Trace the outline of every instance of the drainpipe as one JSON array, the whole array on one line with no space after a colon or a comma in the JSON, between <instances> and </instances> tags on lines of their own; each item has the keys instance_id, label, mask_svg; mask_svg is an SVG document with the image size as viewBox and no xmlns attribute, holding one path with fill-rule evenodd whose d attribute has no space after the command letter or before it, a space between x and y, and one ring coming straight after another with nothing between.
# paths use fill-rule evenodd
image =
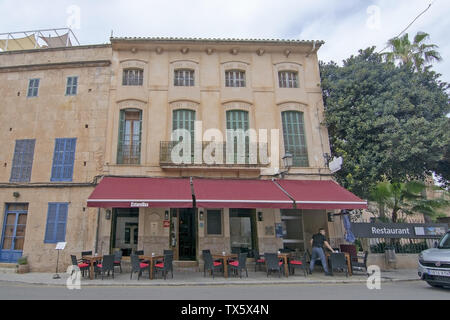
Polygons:
<instances>
[{"instance_id":1,"label":"drainpipe","mask_svg":"<svg viewBox=\"0 0 450 320\"><path fill-rule=\"evenodd\" d=\"M99 228L100 214L100 210L102 209L98 208L97 222L96 237L95 248L95 252L98 252L98 248L99 234Z\"/></svg>"}]
</instances>

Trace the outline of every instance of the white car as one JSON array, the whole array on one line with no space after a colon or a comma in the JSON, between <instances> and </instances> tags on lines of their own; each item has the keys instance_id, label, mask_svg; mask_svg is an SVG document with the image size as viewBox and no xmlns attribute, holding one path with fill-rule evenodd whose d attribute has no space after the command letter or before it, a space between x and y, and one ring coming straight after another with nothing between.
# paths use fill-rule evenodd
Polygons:
<instances>
[{"instance_id":1,"label":"white car","mask_svg":"<svg viewBox=\"0 0 450 320\"><path fill-rule=\"evenodd\" d=\"M437 287L450 287L450 230L434 248L423 251L419 256L419 262L418 273L422 280L426 281L430 286Z\"/></svg>"}]
</instances>

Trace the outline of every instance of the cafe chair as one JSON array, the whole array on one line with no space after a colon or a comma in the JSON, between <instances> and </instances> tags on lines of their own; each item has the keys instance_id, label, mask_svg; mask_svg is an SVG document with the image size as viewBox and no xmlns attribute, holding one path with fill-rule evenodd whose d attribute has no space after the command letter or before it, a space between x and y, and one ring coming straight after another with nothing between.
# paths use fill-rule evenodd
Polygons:
<instances>
[{"instance_id":1,"label":"cafe chair","mask_svg":"<svg viewBox=\"0 0 450 320\"><path fill-rule=\"evenodd\" d=\"M114 261L114 265L115 267L119 267L120 269L120 273L122 273L122 268L121 264L122 258L122 252L123 251L119 250L114 253L115 258Z\"/></svg>"},{"instance_id":2,"label":"cafe chair","mask_svg":"<svg viewBox=\"0 0 450 320\"><path fill-rule=\"evenodd\" d=\"M255 272L256 272L258 267L265 266L265 261L264 257L262 257L257 249L254 249L253 253L255 261Z\"/></svg>"},{"instance_id":3,"label":"cafe chair","mask_svg":"<svg viewBox=\"0 0 450 320\"><path fill-rule=\"evenodd\" d=\"M101 264L97 264L96 269L96 277L100 272L102 276L102 281L104 278L104 276L107 272L108 274L108 278L111 272L112 273L112 277L114 280L114 264L115 256L113 255L104 255Z\"/></svg>"},{"instance_id":4,"label":"cafe chair","mask_svg":"<svg viewBox=\"0 0 450 320\"><path fill-rule=\"evenodd\" d=\"M83 258L83 257L88 256L92 256L93 254L93 252L91 251L83 251L85 252L81 252L81 259L83 262L84 263L89 263L89 261L84 259Z\"/></svg>"},{"instance_id":5,"label":"cafe chair","mask_svg":"<svg viewBox=\"0 0 450 320\"><path fill-rule=\"evenodd\" d=\"M307 268L307 253L305 252L304 254L298 253L293 254L293 255L292 259L289 259L289 271L293 276L295 273L295 268L300 268L304 271L304 275L306 278L308 273Z\"/></svg>"},{"instance_id":6,"label":"cafe chair","mask_svg":"<svg viewBox=\"0 0 450 320\"><path fill-rule=\"evenodd\" d=\"M339 250L340 248L340 252L344 252L349 254L351 259L351 262L358 262L358 260L357 249L355 245L343 244L341 244Z\"/></svg>"},{"instance_id":7,"label":"cafe chair","mask_svg":"<svg viewBox=\"0 0 450 320\"><path fill-rule=\"evenodd\" d=\"M349 272L347 263L346 258L344 253L331 253L330 257L329 258L330 263L329 264L330 273L333 275L333 271L336 270L340 271L345 272L347 278L348 276L348 272Z\"/></svg>"},{"instance_id":8,"label":"cafe chair","mask_svg":"<svg viewBox=\"0 0 450 320\"><path fill-rule=\"evenodd\" d=\"M229 263L230 270L236 273L236 275L239 271L239 275L241 279L242 277L242 271L245 270L247 278L248 276L248 272L246 264L247 257L247 253L240 253L238 259L238 261L233 261Z\"/></svg>"},{"instance_id":9,"label":"cafe chair","mask_svg":"<svg viewBox=\"0 0 450 320\"><path fill-rule=\"evenodd\" d=\"M171 250L170 253L168 252L167 251L164 255L164 260L162 263L158 263L156 264L154 270L156 274L159 271L161 271L165 281L169 270L171 273L173 279L173 253Z\"/></svg>"},{"instance_id":10,"label":"cafe chair","mask_svg":"<svg viewBox=\"0 0 450 320\"><path fill-rule=\"evenodd\" d=\"M131 269L130 280L132 279L133 273L138 273L138 279L136 280L139 280L140 276L141 276L143 271L148 270L148 271L150 275L150 264L141 262L138 255L132 254L130 258L131 260Z\"/></svg>"},{"instance_id":11,"label":"cafe chair","mask_svg":"<svg viewBox=\"0 0 450 320\"><path fill-rule=\"evenodd\" d=\"M278 256L278 254L274 253L265 253L264 256L266 263L267 273L267 277L274 271L278 272L280 278L283 268L283 262L279 261Z\"/></svg>"},{"instance_id":12,"label":"cafe chair","mask_svg":"<svg viewBox=\"0 0 450 320\"><path fill-rule=\"evenodd\" d=\"M75 255L71 255L72 264L74 267L72 271L72 275L75 271L80 270L84 278L86 271L90 272L89 264L83 262L78 260L77 259Z\"/></svg>"},{"instance_id":13,"label":"cafe chair","mask_svg":"<svg viewBox=\"0 0 450 320\"><path fill-rule=\"evenodd\" d=\"M365 255L361 258L357 256L357 260L354 262L353 260L352 263L352 270L363 271L368 275L367 271L367 267L368 255L369 255L368 251L365 251L364 254ZM362 261L359 260L362 259Z\"/></svg>"},{"instance_id":14,"label":"cafe chair","mask_svg":"<svg viewBox=\"0 0 450 320\"><path fill-rule=\"evenodd\" d=\"M208 252L209 250L208 251L204 251L202 255L204 262L204 278L206 275L206 271L210 271L214 280L214 275L215 271L222 272L223 274L224 270L222 262L214 261L210 252Z\"/></svg>"}]
</instances>

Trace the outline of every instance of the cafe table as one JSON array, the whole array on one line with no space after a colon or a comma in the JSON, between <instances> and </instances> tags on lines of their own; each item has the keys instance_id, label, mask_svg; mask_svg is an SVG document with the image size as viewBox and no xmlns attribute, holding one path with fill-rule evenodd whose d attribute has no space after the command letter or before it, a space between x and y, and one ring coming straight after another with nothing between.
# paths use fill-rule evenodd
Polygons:
<instances>
[{"instance_id":1,"label":"cafe table","mask_svg":"<svg viewBox=\"0 0 450 320\"><path fill-rule=\"evenodd\" d=\"M289 267L288 260L291 255L290 253L279 253L278 256L278 258L283 260L284 266L284 272L286 277L290 276L289 275Z\"/></svg>"},{"instance_id":2,"label":"cafe table","mask_svg":"<svg viewBox=\"0 0 450 320\"><path fill-rule=\"evenodd\" d=\"M164 259L164 255L152 255L148 256L144 255L139 255L139 259L147 261L149 261L150 271L149 279L152 280L153 280L153 273L155 262L159 260L163 260Z\"/></svg>"},{"instance_id":3,"label":"cafe table","mask_svg":"<svg viewBox=\"0 0 450 320\"><path fill-rule=\"evenodd\" d=\"M352 276L352 272L351 259L350 253L346 252L339 252L344 254L346 259L348 271L349 276ZM329 264L329 258L331 254L332 253L328 252L326 254L327 260L328 266Z\"/></svg>"},{"instance_id":4,"label":"cafe table","mask_svg":"<svg viewBox=\"0 0 450 320\"><path fill-rule=\"evenodd\" d=\"M97 256L82 256L82 258L83 260L88 261L89 266L90 270L89 272L90 274L90 280L93 280L94 278L94 264L97 262L102 261L103 257L104 256L99 255Z\"/></svg>"},{"instance_id":5,"label":"cafe table","mask_svg":"<svg viewBox=\"0 0 450 320\"><path fill-rule=\"evenodd\" d=\"M235 254L230 254L224 253L226 254L221 253L223 254L212 254L213 259L216 260L223 260L224 273L224 277L227 278L228 278L228 260L233 259L237 259L239 255Z\"/></svg>"}]
</instances>

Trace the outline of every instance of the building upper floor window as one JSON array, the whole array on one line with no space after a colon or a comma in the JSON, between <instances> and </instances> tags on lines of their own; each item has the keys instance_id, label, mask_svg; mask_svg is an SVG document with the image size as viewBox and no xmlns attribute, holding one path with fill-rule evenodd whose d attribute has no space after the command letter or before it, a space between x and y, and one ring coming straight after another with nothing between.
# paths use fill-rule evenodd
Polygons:
<instances>
[{"instance_id":1,"label":"building upper floor window","mask_svg":"<svg viewBox=\"0 0 450 320\"><path fill-rule=\"evenodd\" d=\"M25 140L16 140L12 168L11 173L10 182L29 182L31 177L31 173L33 161L35 144L35 139L27 139Z\"/></svg>"},{"instance_id":2,"label":"building upper floor window","mask_svg":"<svg viewBox=\"0 0 450 320\"><path fill-rule=\"evenodd\" d=\"M143 69L127 69L123 70L123 80L122 84L125 86L142 86L143 84Z\"/></svg>"},{"instance_id":3,"label":"building upper floor window","mask_svg":"<svg viewBox=\"0 0 450 320\"><path fill-rule=\"evenodd\" d=\"M56 138L55 143L52 170L51 177L51 181L72 181L73 175L74 164L76 144L76 138Z\"/></svg>"},{"instance_id":4,"label":"building upper floor window","mask_svg":"<svg viewBox=\"0 0 450 320\"><path fill-rule=\"evenodd\" d=\"M40 79L30 79L29 82L27 97L37 97L38 95Z\"/></svg>"},{"instance_id":5,"label":"building upper floor window","mask_svg":"<svg viewBox=\"0 0 450 320\"><path fill-rule=\"evenodd\" d=\"M193 86L195 85L194 76L194 70L186 69L178 69L174 71L174 86Z\"/></svg>"},{"instance_id":6,"label":"building upper floor window","mask_svg":"<svg viewBox=\"0 0 450 320\"><path fill-rule=\"evenodd\" d=\"M294 71L281 71L278 73L279 81L279 87L282 88L297 88L299 87L298 80L298 73Z\"/></svg>"},{"instance_id":7,"label":"building upper floor window","mask_svg":"<svg viewBox=\"0 0 450 320\"><path fill-rule=\"evenodd\" d=\"M67 78L66 91L66 95L77 95L78 77L74 76Z\"/></svg>"},{"instance_id":8,"label":"building upper floor window","mask_svg":"<svg viewBox=\"0 0 450 320\"><path fill-rule=\"evenodd\" d=\"M237 70L229 70L225 72L225 83L226 87L244 87L246 86L245 79L245 71Z\"/></svg>"},{"instance_id":9,"label":"building upper floor window","mask_svg":"<svg viewBox=\"0 0 450 320\"><path fill-rule=\"evenodd\" d=\"M293 111L287 111L282 113L282 120L283 130L284 144L285 152L290 152L293 156L293 165L296 167L307 167L309 166L307 149L305 131L303 112Z\"/></svg>"},{"instance_id":10,"label":"building upper floor window","mask_svg":"<svg viewBox=\"0 0 450 320\"><path fill-rule=\"evenodd\" d=\"M121 110L120 115L119 134L118 145L117 164L139 164L140 162L141 143L142 123L142 113L140 110L130 109Z\"/></svg>"},{"instance_id":11,"label":"building upper floor window","mask_svg":"<svg viewBox=\"0 0 450 320\"><path fill-rule=\"evenodd\" d=\"M66 227L68 215L68 203L48 203L48 209L47 220L44 243L51 243L64 242L66 237Z\"/></svg>"}]
</instances>

